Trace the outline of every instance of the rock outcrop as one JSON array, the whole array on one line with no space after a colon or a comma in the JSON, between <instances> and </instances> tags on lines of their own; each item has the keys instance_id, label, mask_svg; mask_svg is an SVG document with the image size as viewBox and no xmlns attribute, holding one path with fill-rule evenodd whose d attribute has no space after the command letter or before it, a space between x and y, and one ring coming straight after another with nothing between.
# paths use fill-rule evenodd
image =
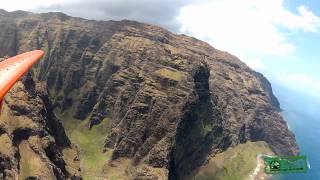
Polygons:
<instances>
[{"instance_id":1,"label":"rock outcrop","mask_svg":"<svg viewBox=\"0 0 320 180\"><path fill-rule=\"evenodd\" d=\"M35 83L29 73L22 81L18 82L6 97L4 106L1 112L0 117L0 179L27 179L64 179L78 176L79 172L67 170L68 165L64 158L63 153L64 150L75 151L74 155L77 156L77 150L70 142L64 131L63 127L60 121L53 113L52 106L45 88L42 83Z\"/></svg>"},{"instance_id":2,"label":"rock outcrop","mask_svg":"<svg viewBox=\"0 0 320 180\"><path fill-rule=\"evenodd\" d=\"M298 150L294 137L280 114L280 105L272 91L271 85L264 76L252 70L233 55L216 49L206 43L184 35L178 35L156 26L129 21L94 21L70 17L61 13L34 14L23 12L1 12L0 17L0 56L11 55L37 48L47 51L45 57L33 70L37 79L45 84L54 107L62 112L72 109L73 117L80 120L89 119L89 128L101 123L105 118L110 118L112 126L105 142L105 151L112 150L111 162L120 158L131 158L134 165L143 164L155 168L165 169L170 179L182 179L194 169L205 163L209 157L230 147L249 141L266 141L276 154L283 155L297 154ZM53 136L65 140L64 135ZM59 172L66 174L62 167Z\"/></svg>"}]
</instances>

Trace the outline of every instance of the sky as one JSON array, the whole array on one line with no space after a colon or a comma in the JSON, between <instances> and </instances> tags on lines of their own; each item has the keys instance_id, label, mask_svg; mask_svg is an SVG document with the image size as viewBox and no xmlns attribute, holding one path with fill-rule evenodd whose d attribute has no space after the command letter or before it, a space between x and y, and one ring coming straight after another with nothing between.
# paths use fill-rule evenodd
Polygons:
<instances>
[{"instance_id":1,"label":"sky","mask_svg":"<svg viewBox=\"0 0 320 180\"><path fill-rule=\"evenodd\" d=\"M215 48L229 52L235 55L256 71L262 72L271 82L284 86L292 90L301 92L320 99L320 62L320 2L316 0L243 0L239 1L231 0L27 0L0 0L0 8L10 11L17 10L26 10L34 12L60 11L73 16L101 20L118 20L127 19L154 24L164 27L176 33L190 35L209 43Z\"/></svg>"}]
</instances>

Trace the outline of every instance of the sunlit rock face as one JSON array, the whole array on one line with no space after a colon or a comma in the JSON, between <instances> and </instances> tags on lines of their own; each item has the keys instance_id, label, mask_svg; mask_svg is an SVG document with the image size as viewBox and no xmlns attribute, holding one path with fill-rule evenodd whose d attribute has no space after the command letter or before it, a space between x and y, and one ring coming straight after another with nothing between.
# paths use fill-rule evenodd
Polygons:
<instances>
[{"instance_id":1,"label":"sunlit rock face","mask_svg":"<svg viewBox=\"0 0 320 180\"><path fill-rule=\"evenodd\" d=\"M60 121L53 113L49 97L42 83L35 83L29 74L21 81L17 83L6 97L4 101L4 105L0 115L0 179L31 179L35 178L46 179L57 179L75 178L79 177L78 171L70 170L68 166L70 162L64 157L63 153L68 151L74 157L78 157L78 151L70 142L64 131L63 127Z\"/></svg>"},{"instance_id":2,"label":"sunlit rock face","mask_svg":"<svg viewBox=\"0 0 320 180\"><path fill-rule=\"evenodd\" d=\"M271 85L264 76L252 70L233 55L216 49L206 43L184 35L178 35L156 26L129 21L94 21L70 17L61 13L32 14L24 12L0 13L0 56L11 55L37 48L44 50L46 54L42 61L33 68L34 78L43 83L53 108L61 112L72 110L72 117L81 120L89 119L88 128L92 128L107 118L110 120L109 132L105 139L104 150L113 152L109 163L124 158L132 160L132 167L143 165L148 168L136 169L135 178L154 177L165 177L171 179L182 179L192 171L205 163L208 158L233 146L250 141L265 141L276 154L283 155L297 154L298 150L294 137L280 114L280 105L272 91ZM162 169L160 173L153 169Z\"/></svg>"}]
</instances>

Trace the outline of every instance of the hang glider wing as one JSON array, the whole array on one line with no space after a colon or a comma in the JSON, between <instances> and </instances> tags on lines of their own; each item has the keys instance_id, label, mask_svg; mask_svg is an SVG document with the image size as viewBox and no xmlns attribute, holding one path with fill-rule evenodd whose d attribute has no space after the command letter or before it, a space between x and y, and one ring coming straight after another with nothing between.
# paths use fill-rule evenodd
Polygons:
<instances>
[{"instance_id":1,"label":"hang glider wing","mask_svg":"<svg viewBox=\"0 0 320 180\"><path fill-rule=\"evenodd\" d=\"M44 52L40 50L37 50L25 53L6 59L5 60L0 62L0 111L3 99L6 94L19 79L32 67L32 65L39 61L44 54Z\"/></svg>"}]
</instances>

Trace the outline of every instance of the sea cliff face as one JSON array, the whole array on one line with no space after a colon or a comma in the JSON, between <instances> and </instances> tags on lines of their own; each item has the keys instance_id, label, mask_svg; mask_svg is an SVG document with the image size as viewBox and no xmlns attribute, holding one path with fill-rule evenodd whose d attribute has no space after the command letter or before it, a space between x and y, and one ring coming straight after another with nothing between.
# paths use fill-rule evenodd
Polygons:
<instances>
[{"instance_id":1,"label":"sea cliff face","mask_svg":"<svg viewBox=\"0 0 320 180\"><path fill-rule=\"evenodd\" d=\"M133 167L140 167L132 171L132 176L138 179L167 179L184 179L190 172L206 163L208 158L231 147L250 141L265 141L276 155L295 155L298 151L293 134L289 131L286 123L280 115L280 106L267 79L261 74L252 70L233 55L216 49L206 43L191 37L175 34L156 26L130 21L94 21L70 17L61 13L34 14L26 12L4 12L0 13L0 56L11 55L34 49L43 49L47 54L33 69L34 79L44 84L44 88L48 91L48 100L58 114L68 113L73 118L87 123L85 127L90 129L108 120L107 131L102 151L111 153L107 168L113 168L112 163L129 159Z\"/></svg>"}]
</instances>

